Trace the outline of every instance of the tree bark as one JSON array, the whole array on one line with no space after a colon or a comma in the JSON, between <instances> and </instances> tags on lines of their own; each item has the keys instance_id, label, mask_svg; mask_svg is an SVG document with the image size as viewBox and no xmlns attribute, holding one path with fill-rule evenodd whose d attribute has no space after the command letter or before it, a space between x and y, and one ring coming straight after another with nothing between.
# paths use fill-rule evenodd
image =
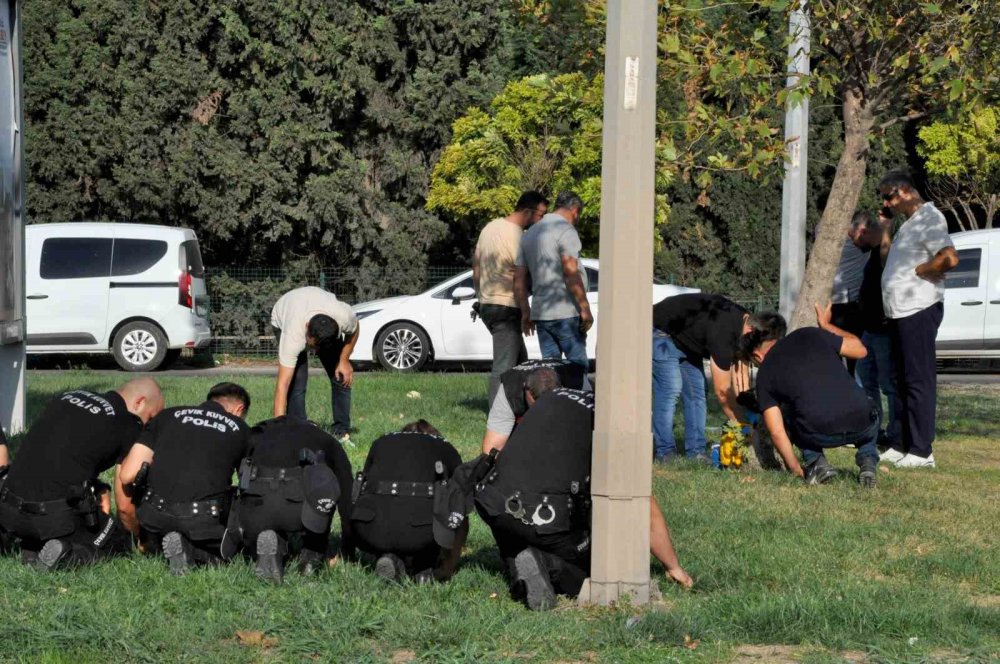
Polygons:
<instances>
[{"instance_id":1,"label":"tree bark","mask_svg":"<svg viewBox=\"0 0 1000 664\"><path fill-rule=\"evenodd\" d=\"M846 84L843 95L844 149L839 161L827 204L816 230L816 234L809 256L803 282L789 326L789 331L815 323L814 303L824 304L829 300L833 281L840 259L843 245L865 181L869 136L874 124L874 118L859 87Z\"/></svg>"}]
</instances>

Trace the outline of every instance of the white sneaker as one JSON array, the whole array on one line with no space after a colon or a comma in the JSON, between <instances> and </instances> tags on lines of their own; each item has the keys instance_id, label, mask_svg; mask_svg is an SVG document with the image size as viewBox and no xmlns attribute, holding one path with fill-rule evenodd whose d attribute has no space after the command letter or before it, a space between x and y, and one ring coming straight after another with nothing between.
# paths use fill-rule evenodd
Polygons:
<instances>
[{"instance_id":1,"label":"white sneaker","mask_svg":"<svg viewBox=\"0 0 1000 664\"><path fill-rule=\"evenodd\" d=\"M879 456L880 462L897 463L907 455L893 448L889 448Z\"/></svg>"},{"instance_id":2,"label":"white sneaker","mask_svg":"<svg viewBox=\"0 0 1000 664\"><path fill-rule=\"evenodd\" d=\"M926 458L920 457L913 454L907 454L894 463L897 468L932 468L936 467L933 454Z\"/></svg>"}]
</instances>

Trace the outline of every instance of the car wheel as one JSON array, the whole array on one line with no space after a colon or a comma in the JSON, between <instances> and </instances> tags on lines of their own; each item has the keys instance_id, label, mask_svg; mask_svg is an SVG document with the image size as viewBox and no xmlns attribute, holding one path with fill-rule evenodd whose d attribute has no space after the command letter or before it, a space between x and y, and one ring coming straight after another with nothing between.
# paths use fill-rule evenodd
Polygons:
<instances>
[{"instance_id":1,"label":"car wheel","mask_svg":"<svg viewBox=\"0 0 1000 664\"><path fill-rule=\"evenodd\" d=\"M386 369L401 372L410 372L419 370L423 367L429 358L431 349L428 337L419 327L409 323L394 323L380 333L376 342L375 354L380 364Z\"/></svg>"},{"instance_id":2,"label":"car wheel","mask_svg":"<svg viewBox=\"0 0 1000 664\"><path fill-rule=\"evenodd\" d=\"M124 325L115 336L112 349L114 357L121 368L127 371L153 371L163 363L168 350L165 336L158 326L147 322L135 322Z\"/></svg>"}]
</instances>

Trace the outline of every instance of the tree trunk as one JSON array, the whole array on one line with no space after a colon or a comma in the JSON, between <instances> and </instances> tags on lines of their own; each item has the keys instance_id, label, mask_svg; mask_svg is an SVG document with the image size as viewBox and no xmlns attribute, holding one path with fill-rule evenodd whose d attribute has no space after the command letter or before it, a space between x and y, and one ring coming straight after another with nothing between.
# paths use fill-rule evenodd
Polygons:
<instances>
[{"instance_id":1,"label":"tree trunk","mask_svg":"<svg viewBox=\"0 0 1000 664\"><path fill-rule=\"evenodd\" d=\"M969 203L963 200L960 200L960 204L965 217L964 230L976 230L978 227L978 221L975 213ZM956 215L959 216L961 221L961 215Z\"/></svg>"},{"instance_id":2,"label":"tree trunk","mask_svg":"<svg viewBox=\"0 0 1000 664\"><path fill-rule=\"evenodd\" d=\"M803 282L789 326L789 331L815 323L814 303L824 304L829 300L833 281L840 259L844 242L865 181L867 155L869 147L869 136L875 120L867 106L861 90L852 86L845 86L843 103L844 149L839 161L827 204L816 230L816 234L809 256Z\"/></svg>"}]
</instances>

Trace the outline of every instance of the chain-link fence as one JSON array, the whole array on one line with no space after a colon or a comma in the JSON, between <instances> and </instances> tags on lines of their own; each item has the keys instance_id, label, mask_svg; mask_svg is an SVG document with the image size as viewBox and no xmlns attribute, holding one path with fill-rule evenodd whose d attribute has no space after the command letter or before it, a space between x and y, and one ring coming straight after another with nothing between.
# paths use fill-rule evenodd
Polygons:
<instances>
[{"instance_id":1,"label":"chain-link fence","mask_svg":"<svg viewBox=\"0 0 1000 664\"><path fill-rule=\"evenodd\" d=\"M312 267L298 268L230 266L205 268L211 304L212 353L239 357L274 356L276 349L270 323L270 311L277 299L289 289L310 285L322 287L347 303L355 304L384 297L421 293L437 283L470 269L462 266L430 267L418 269L371 269L336 267Z\"/></svg>"},{"instance_id":2,"label":"chain-link fence","mask_svg":"<svg viewBox=\"0 0 1000 664\"><path fill-rule=\"evenodd\" d=\"M385 297L420 293L445 280L468 270L468 266L435 266L418 269L371 269L336 267L264 267L231 266L206 268L211 305L212 351L215 355L235 357L274 357L276 349L270 323L270 311L275 301L287 291L301 286L314 285L328 290L347 303L354 304ZM752 311L777 308L777 295L771 294L763 295L742 294L731 299Z\"/></svg>"}]
</instances>

